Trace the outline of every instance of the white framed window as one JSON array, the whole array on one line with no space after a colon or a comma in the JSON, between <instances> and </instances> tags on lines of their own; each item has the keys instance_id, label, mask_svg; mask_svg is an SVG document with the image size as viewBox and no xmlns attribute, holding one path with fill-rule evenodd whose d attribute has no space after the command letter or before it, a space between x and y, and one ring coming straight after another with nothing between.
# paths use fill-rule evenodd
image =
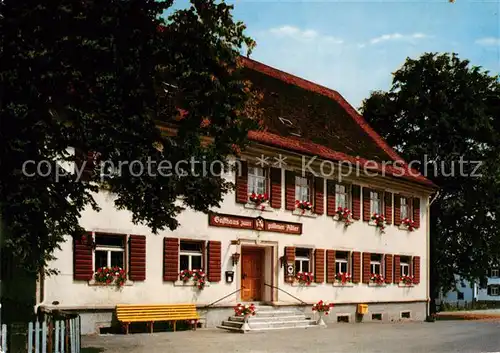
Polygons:
<instances>
[{"instance_id":1,"label":"white framed window","mask_svg":"<svg viewBox=\"0 0 500 353\"><path fill-rule=\"evenodd\" d=\"M180 241L179 264L180 271L185 270L203 270L203 244L200 242L188 241Z\"/></svg>"},{"instance_id":2,"label":"white framed window","mask_svg":"<svg viewBox=\"0 0 500 353\"><path fill-rule=\"evenodd\" d=\"M407 218L411 218L411 216L409 200L407 197L400 197L400 218L403 219Z\"/></svg>"},{"instance_id":3,"label":"white framed window","mask_svg":"<svg viewBox=\"0 0 500 353\"><path fill-rule=\"evenodd\" d=\"M488 291L490 296L499 296L500 294L500 285L491 285L489 286L488 287Z\"/></svg>"},{"instance_id":4,"label":"white framed window","mask_svg":"<svg viewBox=\"0 0 500 353\"><path fill-rule=\"evenodd\" d=\"M403 276L410 276L410 269L411 259L408 257L403 257L403 255L400 259L400 275Z\"/></svg>"},{"instance_id":5,"label":"white framed window","mask_svg":"<svg viewBox=\"0 0 500 353\"><path fill-rule=\"evenodd\" d=\"M349 253L347 252L341 251L337 251L335 255L335 273L349 273Z\"/></svg>"},{"instance_id":6,"label":"white framed window","mask_svg":"<svg viewBox=\"0 0 500 353\"><path fill-rule=\"evenodd\" d=\"M310 249L300 248L296 248L295 253L295 271L296 273L301 272L309 272L311 271L310 262L311 253Z\"/></svg>"},{"instance_id":7,"label":"white framed window","mask_svg":"<svg viewBox=\"0 0 500 353\"><path fill-rule=\"evenodd\" d=\"M377 274L382 275L382 255L380 254L371 254L370 265L370 269L372 274Z\"/></svg>"},{"instance_id":8,"label":"white framed window","mask_svg":"<svg viewBox=\"0 0 500 353\"><path fill-rule=\"evenodd\" d=\"M296 175L295 178L295 194L296 200L312 202L311 199L311 184L310 179Z\"/></svg>"},{"instance_id":9,"label":"white framed window","mask_svg":"<svg viewBox=\"0 0 500 353\"><path fill-rule=\"evenodd\" d=\"M125 259L125 244L126 236L122 235L95 233L94 269L95 272L102 267L113 267L117 266L124 269Z\"/></svg>"},{"instance_id":10,"label":"white framed window","mask_svg":"<svg viewBox=\"0 0 500 353\"><path fill-rule=\"evenodd\" d=\"M372 215L376 213L381 215L382 208L382 204L381 193L379 192L374 191L370 191L370 214Z\"/></svg>"},{"instance_id":11,"label":"white framed window","mask_svg":"<svg viewBox=\"0 0 500 353\"><path fill-rule=\"evenodd\" d=\"M248 166L248 194L256 193L257 194L265 194L267 191L267 169L253 166Z\"/></svg>"},{"instance_id":12,"label":"white framed window","mask_svg":"<svg viewBox=\"0 0 500 353\"><path fill-rule=\"evenodd\" d=\"M491 277L496 278L500 276L500 270L497 268L492 268L491 271Z\"/></svg>"},{"instance_id":13,"label":"white framed window","mask_svg":"<svg viewBox=\"0 0 500 353\"><path fill-rule=\"evenodd\" d=\"M335 187L335 209L337 209L340 207L345 208L349 208L349 190L348 186L340 184L336 184Z\"/></svg>"}]
</instances>

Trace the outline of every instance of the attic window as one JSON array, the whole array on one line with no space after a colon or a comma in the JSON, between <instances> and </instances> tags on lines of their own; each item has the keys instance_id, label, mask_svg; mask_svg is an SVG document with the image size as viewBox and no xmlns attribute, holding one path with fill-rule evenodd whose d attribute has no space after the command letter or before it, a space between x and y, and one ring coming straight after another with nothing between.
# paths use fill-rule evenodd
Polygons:
<instances>
[{"instance_id":1,"label":"attic window","mask_svg":"<svg viewBox=\"0 0 500 353\"><path fill-rule=\"evenodd\" d=\"M281 122L283 124L289 127L293 126L293 123L289 120L285 118L279 117L279 119Z\"/></svg>"},{"instance_id":2,"label":"attic window","mask_svg":"<svg viewBox=\"0 0 500 353\"><path fill-rule=\"evenodd\" d=\"M177 89L178 87L172 84L165 82L163 82L164 90L164 92L168 94L168 93Z\"/></svg>"}]
</instances>

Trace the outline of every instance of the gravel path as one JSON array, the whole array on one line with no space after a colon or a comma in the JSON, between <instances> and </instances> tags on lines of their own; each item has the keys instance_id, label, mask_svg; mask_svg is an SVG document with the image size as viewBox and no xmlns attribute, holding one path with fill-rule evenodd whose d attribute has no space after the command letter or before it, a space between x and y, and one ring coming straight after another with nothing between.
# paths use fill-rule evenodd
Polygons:
<instances>
[{"instance_id":1,"label":"gravel path","mask_svg":"<svg viewBox=\"0 0 500 353\"><path fill-rule=\"evenodd\" d=\"M89 336L82 339L82 346L87 348L81 353L113 352L120 353L154 353L158 352L181 353L201 352L206 353L238 352L261 353L269 352L278 353L306 352L323 353L350 353L373 352L390 353L413 352L430 353L459 352L463 353L500 352L500 323L492 321L440 321L432 323L419 322L393 323L334 324L327 328L295 329L260 332L253 332L245 334L228 332L216 329L200 329L196 331L172 332L148 334L112 335Z\"/></svg>"}]
</instances>

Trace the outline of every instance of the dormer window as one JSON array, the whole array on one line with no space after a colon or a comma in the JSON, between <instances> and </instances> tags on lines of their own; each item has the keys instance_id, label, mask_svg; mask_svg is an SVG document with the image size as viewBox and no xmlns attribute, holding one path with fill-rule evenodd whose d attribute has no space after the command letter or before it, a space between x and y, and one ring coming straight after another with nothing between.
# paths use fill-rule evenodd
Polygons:
<instances>
[{"instance_id":1,"label":"dormer window","mask_svg":"<svg viewBox=\"0 0 500 353\"><path fill-rule=\"evenodd\" d=\"M248 194L250 195L253 193L258 194L262 194L262 195L267 193L267 169L259 167L253 166L248 166Z\"/></svg>"},{"instance_id":2,"label":"dormer window","mask_svg":"<svg viewBox=\"0 0 500 353\"><path fill-rule=\"evenodd\" d=\"M292 127L293 125L293 124L290 120L285 118L280 117L277 119L279 119L281 123L288 127Z\"/></svg>"}]
</instances>

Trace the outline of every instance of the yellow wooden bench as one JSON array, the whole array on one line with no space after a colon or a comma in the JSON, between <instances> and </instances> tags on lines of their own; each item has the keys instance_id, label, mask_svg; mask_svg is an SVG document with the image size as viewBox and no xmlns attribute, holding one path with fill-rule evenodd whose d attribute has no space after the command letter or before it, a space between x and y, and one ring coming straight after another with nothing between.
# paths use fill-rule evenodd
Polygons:
<instances>
[{"instance_id":1,"label":"yellow wooden bench","mask_svg":"<svg viewBox=\"0 0 500 353\"><path fill-rule=\"evenodd\" d=\"M129 324L137 322L145 322L150 324L150 331L152 334L154 322L173 322L173 328L176 332L176 321L188 321L192 324L192 328L196 329L197 324L200 317L196 309L195 304L166 304L140 305L120 304L116 306L116 312L118 321L124 326L125 332L127 335L129 332Z\"/></svg>"}]
</instances>

